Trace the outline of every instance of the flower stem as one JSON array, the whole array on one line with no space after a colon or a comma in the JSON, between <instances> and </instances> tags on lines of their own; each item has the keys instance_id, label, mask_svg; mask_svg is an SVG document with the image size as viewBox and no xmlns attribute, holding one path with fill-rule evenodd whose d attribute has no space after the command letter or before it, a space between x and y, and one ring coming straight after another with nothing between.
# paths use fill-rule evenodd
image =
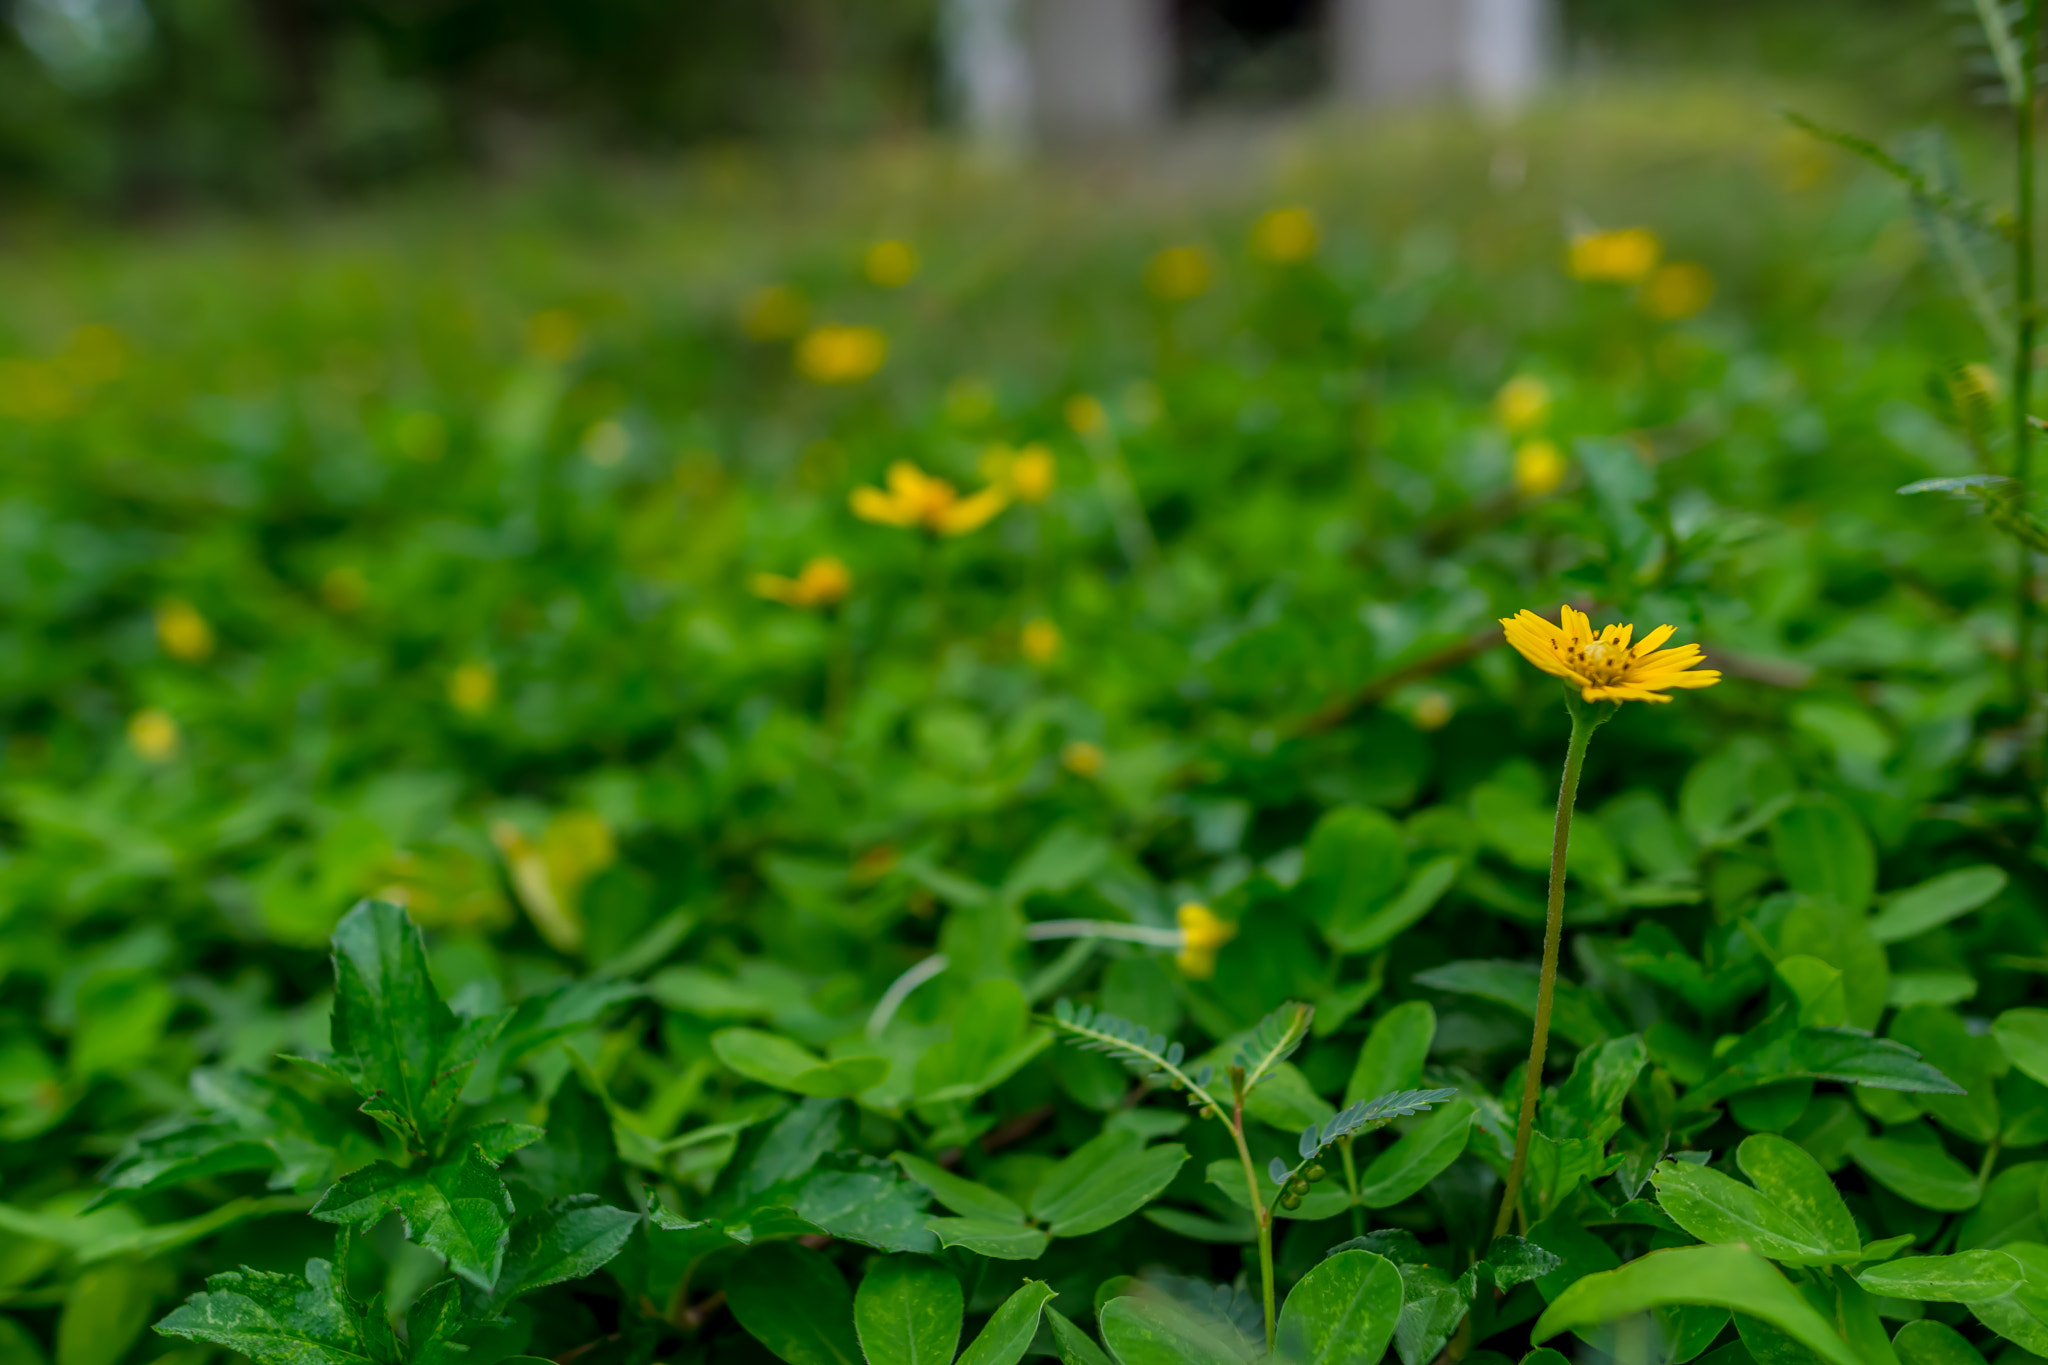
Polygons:
<instances>
[{"instance_id":1,"label":"flower stem","mask_svg":"<svg viewBox=\"0 0 2048 1365\"><path fill-rule=\"evenodd\" d=\"M1275 1336L1275 1276L1272 1243L1273 1215L1267 1207L1259 1189L1255 1166L1243 1134L1243 1097L1240 1091L1235 1100L1230 1128L1247 1184L1247 1195L1256 1220L1260 1258L1266 1344L1268 1353L1272 1352Z\"/></svg>"},{"instance_id":2,"label":"flower stem","mask_svg":"<svg viewBox=\"0 0 2048 1365\"><path fill-rule=\"evenodd\" d=\"M2035 64L2042 20L2042 0L2029 0L2020 21L2021 60L2019 64L2020 98L2014 100L2015 162L2014 289L2017 314L2011 380L2013 415L2012 475L2020 505L2025 504L2031 472L2031 431L2028 416L2034 345L2038 316L2035 294L2035 208L2034 175ZM2034 619L2033 581L2036 555L2025 545L2020 546L2014 672L2015 700L2024 718L2033 708L2029 683Z\"/></svg>"},{"instance_id":3,"label":"flower stem","mask_svg":"<svg viewBox=\"0 0 2048 1365\"><path fill-rule=\"evenodd\" d=\"M1517 1213L1547 1049L1561 941L1564 890L1571 823L1582 766L1593 730L1613 713L1613 704L1587 704L1574 692L1567 693L1572 726L1560 787L1550 869L1544 945L1530 1055L1525 1074L1515 1146L1494 1236L1506 1235Z\"/></svg>"}]
</instances>

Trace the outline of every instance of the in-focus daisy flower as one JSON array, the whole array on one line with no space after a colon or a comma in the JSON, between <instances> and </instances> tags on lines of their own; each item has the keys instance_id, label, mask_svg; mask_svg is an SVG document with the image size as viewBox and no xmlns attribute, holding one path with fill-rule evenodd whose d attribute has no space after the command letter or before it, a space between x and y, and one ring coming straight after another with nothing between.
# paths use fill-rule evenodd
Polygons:
<instances>
[{"instance_id":1,"label":"in-focus daisy flower","mask_svg":"<svg viewBox=\"0 0 2048 1365\"><path fill-rule=\"evenodd\" d=\"M921 529L932 535L959 536L980 528L1007 507L1010 495L1001 487L991 486L963 498L949 481L929 476L909 461L900 460L889 466L886 489L862 486L850 494L850 509L861 519L878 524Z\"/></svg>"},{"instance_id":2,"label":"in-focus daisy flower","mask_svg":"<svg viewBox=\"0 0 2048 1365\"><path fill-rule=\"evenodd\" d=\"M182 661L197 662L209 657L215 646L214 632L205 618L191 604L174 599L160 607L155 616L155 629L160 644L167 654Z\"/></svg>"},{"instance_id":3,"label":"in-focus daisy flower","mask_svg":"<svg viewBox=\"0 0 2048 1365\"><path fill-rule=\"evenodd\" d=\"M905 241L891 239L874 242L866 251L863 258L863 274L871 283L884 288L898 288L910 282L918 272L920 262L916 250Z\"/></svg>"},{"instance_id":4,"label":"in-focus daisy flower","mask_svg":"<svg viewBox=\"0 0 2048 1365\"><path fill-rule=\"evenodd\" d=\"M561 364L572 360L581 348L583 337L583 326L573 314L564 309L555 308L541 311L528 318L524 327L524 338L527 352L535 359L552 364Z\"/></svg>"},{"instance_id":5,"label":"in-focus daisy flower","mask_svg":"<svg viewBox=\"0 0 2048 1365\"><path fill-rule=\"evenodd\" d=\"M742 329L750 338L760 341L780 341L795 337L803 328L808 318L808 306L802 295L792 287L773 283L756 290L743 302L738 316Z\"/></svg>"},{"instance_id":6,"label":"in-focus daisy flower","mask_svg":"<svg viewBox=\"0 0 2048 1365\"><path fill-rule=\"evenodd\" d=\"M1169 302L1187 301L1205 294L1212 286L1215 272L1213 260L1207 249L1198 245L1181 245L1167 248L1156 254L1148 265L1145 280L1147 289L1155 298Z\"/></svg>"},{"instance_id":7,"label":"in-focus daisy flower","mask_svg":"<svg viewBox=\"0 0 2048 1365\"><path fill-rule=\"evenodd\" d=\"M1084 778L1093 778L1101 772L1105 762L1105 755L1100 746L1085 740L1070 740L1062 747L1060 758L1062 766L1074 775Z\"/></svg>"},{"instance_id":8,"label":"in-focus daisy flower","mask_svg":"<svg viewBox=\"0 0 2048 1365\"><path fill-rule=\"evenodd\" d=\"M833 606L845 600L852 588L852 576L844 563L835 557L821 556L808 561L795 578L769 573L757 574L752 581L752 590L758 596L802 609L815 609Z\"/></svg>"},{"instance_id":9,"label":"in-focus daisy flower","mask_svg":"<svg viewBox=\"0 0 2048 1365\"><path fill-rule=\"evenodd\" d=\"M1530 662L1577 688L1586 702L1613 701L1669 702L1666 691L1673 688L1698 689L1719 683L1720 672L1695 667L1705 660L1696 643L1661 650L1676 628L1664 624L1632 644L1633 624L1609 625L1594 635L1588 616L1567 605L1561 606L1561 622L1555 625L1526 609L1511 618L1501 618L1507 641Z\"/></svg>"},{"instance_id":10,"label":"in-focus daisy flower","mask_svg":"<svg viewBox=\"0 0 2048 1365\"><path fill-rule=\"evenodd\" d=\"M1549 416L1553 400L1551 391L1544 381L1530 376L1522 375L1508 379L1496 396L1494 404L1496 417L1510 434L1519 434L1539 428Z\"/></svg>"},{"instance_id":11,"label":"in-focus daisy flower","mask_svg":"<svg viewBox=\"0 0 2048 1365\"><path fill-rule=\"evenodd\" d=\"M127 738L132 749L141 757L152 762L163 762L175 756L180 745L180 731L175 721L162 709L151 707L138 712L131 718L127 727Z\"/></svg>"},{"instance_id":12,"label":"in-focus daisy flower","mask_svg":"<svg viewBox=\"0 0 2048 1365\"><path fill-rule=\"evenodd\" d=\"M852 384L871 377L881 368L887 357L887 340L878 329L862 326L824 325L812 329L798 342L794 364L801 375L812 382L827 385Z\"/></svg>"},{"instance_id":13,"label":"in-focus daisy flower","mask_svg":"<svg viewBox=\"0 0 2048 1365\"><path fill-rule=\"evenodd\" d=\"M1175 960L1185 976L1195 979L1207 979L1214 976L1219 949L1237 936L1238 929L1236 925L1215 915L1208 907L1196 902L1187 902L1178 907L1175 918L1182 932L1182 947Z\"/></svg>"},{"instance_id":14,"label":"in-focus daisy flower","mask_svg":"<svg viewBox=\"0 0 2048 1365\"><path fill-rule=\"evenodd\" d=\"M1692 262L1672 262L1656 268L1643 286L1641 303L1646 313L1661 320L1676 321L1691 317L1702 311L1712 300L1715 289L1714 278L1705 266Z\"/></svg>"},{"instance_id":15,"label":"in-focus daisy flower","mask_svg":"<svg viewBox=\"0 0 2048 1365\"><path fill-rule=\"evenodd\" d=\"M1648 229L1638 227L1582 234L1574 237L1569 245L1568 270L1573 277L1582 281L1637 283L1648 277L1658 264L1662 249L1659 239Z\"/></svg>"},{"instance_id":16,"label":"in-focus daisy flower","mask_svg":"<svg viewBox=\"0 0 2048 1365\"><path fill-rule=\"evenodd\" d=\"M1521 443L1514 452L1514 479L1518 492L1526 498L1540 498L1555 490L1563 481L1567 468L1565 459L1556 443L1547 439L1539 438Z\"/></svg>"},{"instance_id":17,"label":"in-focus daisy flower","mask_svg":"<svg viewBox=\"0 0 2048 1365\"><path fill-rule=\"evenodd\" d=\"M1314 257L1320 242L1320 227L1315 215L1306 207L1290 206L1273 209L1261 216L1254 225L1251 236L1252 251L1258 258L1276 264L1294 264Z\"/></svg>"},{"instance_id":18,"label":"in-focus daisy flower","mask_svg":"<svg viewBox=\"0 0 2048 1365\"><path fill-rule=\"evenodd\" d=\"M1020 648L1025 657L1032 662L1041 664L1048 663L1058 655L1063 645L1063 635L1055 623L1043 618L1037 618L1026 623L1020 633Z\"/></svg>"},{"instance_id":19,"label":"in-focus daisy flower","mask_svg":"<svg viewBox=\"0 0 2048 1365\"><path fill-rule=\"evenodd\" d=\"M496 699L497 683L495 672L489 665L473 662L460 665L450 676L447 689L449 701L457 710L470 715L478 715L489 709Z\"/></svg>"}]
</instances>

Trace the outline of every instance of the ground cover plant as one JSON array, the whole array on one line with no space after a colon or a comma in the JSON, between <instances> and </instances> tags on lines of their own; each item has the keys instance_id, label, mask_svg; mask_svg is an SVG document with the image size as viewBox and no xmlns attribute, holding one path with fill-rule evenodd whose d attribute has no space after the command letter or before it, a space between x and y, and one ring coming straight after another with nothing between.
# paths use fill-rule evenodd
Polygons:
<instances>
[{"instance_id":1,"label":"ground cover plant","mask_svg":"<svg viewBox=\"0 0 2048 1365\"><path fill-rule=\"evenodd\" d=\"M886 152L796 188L746 161L487 195L479 207L403 203L282 243L250 228L29 244L5 264L0 586L7 748L0 774L0 1357L40 1362L896 1362L1586 1361L1950 1365L2048 1355L2048 1039L2040 901L2038 640L2025 644L2012 545L2034 533L2021 476L2025 235L2001 227L1999 136L1961 120L1957 147L1787 128L1745 97L1666 88L1559 105L1509 130L1437 125L1300 135L1221 190L1097 171L995 181L938 153ZM1814 128L1869 126L1809 98Z\"/></svg>"}]
</instances>

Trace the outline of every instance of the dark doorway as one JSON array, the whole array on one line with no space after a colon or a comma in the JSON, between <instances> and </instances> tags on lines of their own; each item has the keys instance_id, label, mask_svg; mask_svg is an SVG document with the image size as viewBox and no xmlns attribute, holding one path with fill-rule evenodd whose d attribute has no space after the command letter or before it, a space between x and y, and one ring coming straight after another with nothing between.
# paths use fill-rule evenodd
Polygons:
<instances>
[{"instance_id":1,"label":"dark doorway","mask_svg":"<svg viewBox=\"0 0 2048 1365\"><path fill-rule=\"evenodd\" d=\"M1327 71L1323 39L1325 0L1174 0L1177 33L1176 94L1183 107L1276 107L1311 99L1326 85Z\"/></svg>"}]
</instances>

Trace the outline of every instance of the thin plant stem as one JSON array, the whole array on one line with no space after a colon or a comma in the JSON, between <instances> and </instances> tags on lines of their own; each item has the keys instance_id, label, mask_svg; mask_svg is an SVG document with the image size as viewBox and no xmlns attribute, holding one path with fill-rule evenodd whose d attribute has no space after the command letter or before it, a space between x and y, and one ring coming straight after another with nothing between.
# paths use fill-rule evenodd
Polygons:
<instances>
[{"instance_id":1,"label":"thin plant stem","mask_svg":"<svg viewBox=\"0 0 2048 1365\"><path fill-rule=\"evenodd\" d=\"M1351 1202L1350 1215L1354 1237L1364 1236L1364 1213L1358 1202L1359 1189L1353 1147L1353 1138L1344 1136L1338 1143L1347 1187Z\"/></svg>"},{"instance_id":2,"label":"thin plant stem","mask_svg":"<svg viewBox=\"0 0 2048 1365\"><path fill-rule=\"evenodd\" d=\"M2020 505L2024 506L2031 474L2031 428L2028 418L2038 309L2035 294L2035 204L2034 181L2035 65L2042 18L2042 0L2027 0L2019 38L2023 49L2019 69L2020 98L2014 100L2015 164L2015 229L2013 234L2016 323L2011 382L2013 429L2012 475ZM2035 555L2024 545L2019 547L2016 613L2016 647L2013 666L2014 699L2023 716L2032 711L2030 679L2035 609L2033 586ZM2033 765L2038 773L2038 756Z\"/></svg>"},{"instance_id":3,"label":"thin plant stem","mask_svg":"<svg viewBox=\"0 0 2048 1365\"><path fill-rule=\"evenodd\" d=\"M1572 727L1562 776L1555 825L1549 882L1543 955L1529 1061L1525 1073L1516 1142L1494 1236L1506 1235L1517 1213L1547 1050L1561 942L1564 890L1571 823L1582 767L1593 730L1611 714L1612 704L1595 706L1584 703L1576 693L1567 693Z\"/></svg>"},{"instance_id":4,"label":"thin plant stem","mask_svg":"<svg viewBox=\"0 0 2048 1365\"><path fill-rule=\"evenodd\" d=\"M1272 1245L1273 1216L1259 1190L1256 1171L1243 1131L1243 1095L1241 1089L1234 1100L1230 1129L1246 1180L1248 1198L1256 1220L1260 1260L1266 1345L1268 1353L1272 1352L1275 1336L1275 1276Z\"/></svg>"}]
</instances>

